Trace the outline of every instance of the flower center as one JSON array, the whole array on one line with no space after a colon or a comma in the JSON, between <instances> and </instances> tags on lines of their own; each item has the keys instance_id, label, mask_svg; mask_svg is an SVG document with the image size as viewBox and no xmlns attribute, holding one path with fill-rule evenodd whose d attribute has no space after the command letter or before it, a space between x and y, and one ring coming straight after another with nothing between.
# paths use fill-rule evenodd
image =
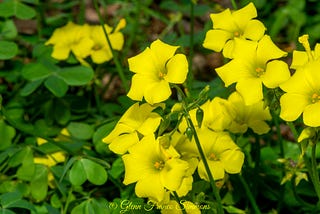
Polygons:
<instances>
[{"instance_id":1,"label":"flower center","mask_svg":"<svg viewBox=\"0 0 320 214\"><path fill-rule=\"evenodd\" d=\"M258 66L255 70L256 73L259 78L262 74L264 74L264 70L265 71L263 68L259 67Z\"/></svg>"},{"instance_id":2,"label":"flower center","mask_svg":"<svg viewBox=\"0 0 320 214\"><path fill-rule=\"evenodd\" d=\"M208 158L210 160L215 161L219 160L218 156L212 152L212 154L211 152Z\"/></svg>"},{"instance_id":3,"label":"flower center","mask_svg":"<svg viewBox=\"0 0 320 214\"><path fill-rule=\"evenodd\" d=\"M311 102L314 103L319 102L320 100L320 95L318 93L314 93L311 98Z\"/></svg>"},{"instance_id":4,"label":"flower center","mask_svg":"<svg viewBox=\"0 0 320 214\"><path fill-rule=\"evenodd\" d=\"M101 45L97 44L96 44L91 48L94 50L99 50L103 47Z\"/></svg>"},{"instance_id":5,"label":"flower center","mask_svg":"<svg viewBox=\"0 0 320 214\"><path fill-rule=\"evenodd\" d=\"M164 161L160 160L161 161L157 161L154 163L154 167L158 170L162 170L165 164Z\"/></svg>"},{"instance_id":6,"label":"flower center","mask_svg":"<svg viewBox=\"0 0 320 214\"><path fill-rule=\"evenodd\" d=\"M236 31L232 34L234 34L234 37L239 37L240 35L241 34L237 31Z\"/></svg>"},{"instance_id":7,"label":"flower center","mask_svg":"<svg viewBox=\"0 0 320 214\"><path fill-rule=\"evenodd\" d=\"M162 79L166 76L166 73L165 72L161 72L160 70L159 74L159 78Z\"/></svg>"}]
</instances>

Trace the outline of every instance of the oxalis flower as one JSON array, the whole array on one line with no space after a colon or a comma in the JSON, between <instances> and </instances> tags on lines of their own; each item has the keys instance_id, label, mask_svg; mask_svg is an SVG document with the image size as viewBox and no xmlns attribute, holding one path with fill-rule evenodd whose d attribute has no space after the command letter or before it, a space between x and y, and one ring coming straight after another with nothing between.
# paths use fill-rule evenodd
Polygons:
<instances>
[{"instance_id":1,"label":"oxalis flower","mask_svg":"<svg viewBox=\"0 0 320 214\"><path fill-rule=\"evenodd\" d=\"M288 66L285 62L276 59L286 56L287 53L279 49L272 41L269 36L265 35L259 42L254 42L235 38L234 58L228 63L223 66L216 69L217 73L224 82L226 86L236 83L236 89L244 99L246 105L250 105L262 100L263 96L262 85L264 85L268 88L275 88L290 78L290 74Z\"/></svg>"},{"instance_id":2,"label":"oxalis flower","mask_svg":"<svg viewBox=\"0 0 320 214\"><path fill-rule=\"evenodd\" d=\"M311 51L309 45L307 36L302 36L299 40L303 45L305 47L308 58L308 62L306 62L303 66L299 66L291 78L280 86L286 93L280 97L280 103L281 108L280 117L287 121L293 121L297 119L303 113L303 121L305 125L312 127L319 127L320 125L320 71L319 73L320 61L316 57Z\"/></svg>"},{"instance_id":3,"label":"oxalis flower","mask_svg":"<svg viewBox=\"0 0 320 214\"><path fill-rule=\"evenodd\" d=\"M122 154L126 153L129 148L140 141L138 140L144 136L153 135L158 127L161 121L161 116L155 112L151 112L158 106L152 106L146 103L139 105L139 103L135 103L125 112L109 135L108 135L102 140L109 145L109 149L117 154Z\"/></svg>"},{"instance_id":4,"label":"oxalis flower","mask_svg":"<svg viewBox=\"0 0 320 214\"><path fill-rule=\"evenodd\" d=\"M97 25L99 26L91 26L91 34L90 34L92 41L93 39L94 44L91 50L91 55L92 61L98 64L100 64L110 60L113 56L102 27L103 26ZM107 25L104 25L105 28L109 38L111 45L114 50L121 50L123 46L124 42L124 37L120 30L125 27L126 24L125 19L121 19L119 23L115 29Z\"/></svg>"},{"instance_id":5,"label":"oxalis flower","mask_svg":"<svg viewBox=\"0 0 320 214\"><path fill-rule=\"evenodd\" d=\"M94 43L90 37L90 29L89 25L77 25L72 22L68 22L68 24L62 27L55 30L49 40L44 44L49 45L50 43L53 47L52 57L58 60L66 60L69 56L71 52L74 54L77 59L81 61L85 58L89 56Z\"/></svg>"},{"instance_id":6,"label":"oxalis flower","mask_svg":"<svg viewBox=\"0 0 320 214\"><path fill-rule=\"evenodd\" d=\"M158 39L151 44L150 48L148 47L141 53L133 57L128 59L129 67L130 70L136 74L133 75L131 87L127 96L134 100L140 101L144 98L149 104L159 103L168 99L171 94L170 83L180 84L184 82L186 78L188 70L188 63L185 55L181 54L175 54L175 53L179 46L172 46L162 42Z\"/></svg>"},{"instance_id":7,"label":"oxalis flower","mask_svg":"<svg viewBox=\"0 0 320 214\"><path fill-rule=\"evenodd\" d=\"M234 38L248 39L253 41L257 41L261 39L265 32L265 28L262 22L253 18L257 18L257 12L255 7L253 3L249 3L248 5L236 11L231 12L229 8L220 13L215 14L211 14L210 17L213 23L213 29L209 30L206 35L203 45L205 48L210 49L214 51L219 52L223 49L223 55L228 58L233 58Z\"/></svg>"},{"instance_id":8,"label":"oxalis flower","mask_svg":"<svg viewBox=\"0 0 320 214\"><path fill-rule=\"evenodd\" d=\"M158 141L151 135L145 137L137 144L129 148L129 153L122 156L125 168L125 177L123 183L126 185L136 182L135 189L136 195L139 197L147 197L156 202L160 202L165 199L167 190L172 191L178 190L189 166L187 162L179 159L179 155L172 146L166 149L163 148Z\"/></svg>"},{"instance_id":9,"label":"oxalis flower","mask_svg":"<svg viewBox=\"0 0 320 214\"><path fill-rule=\"evenodd\" d=\"M228 134L224 132L215 132L205 127L196 130L202 147L204 152L211 172L214 179L217 180L223 179L225 175L225 172L232 174L240 173L244 160L244 155L240 148L236 145ZM209 181L209 178L204 166L204 164L201 159L198 166L198 172L200 177L205 180Z\"/></svg>"}]
</instances>

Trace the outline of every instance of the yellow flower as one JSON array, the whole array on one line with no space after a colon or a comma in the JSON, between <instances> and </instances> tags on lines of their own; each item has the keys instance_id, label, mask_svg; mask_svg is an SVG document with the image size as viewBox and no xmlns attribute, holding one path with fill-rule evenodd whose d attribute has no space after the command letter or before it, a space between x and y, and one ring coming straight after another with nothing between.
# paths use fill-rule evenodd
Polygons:
<instances>
[{"instance_id":1,"label":"yellow flower","mask_svg":"<svg viewBox=\"0 0 320 214\"><path fill-rule=\"evenodd\" d=\"M126 153L129 148L135 144L139 142L139 140L142 136L153 135L159 125L161 121L161 116L153 111L157 106L152 106L146 103L139 105L139 103L135 103L127 110L118 122L115 127L110 134L103 139L103 142L110 144L109 147L111 151L118 154L122 154Z\"/></svg>"},{"instance_id":2,"label":"yellow flower","mask_svg":"<svg viewBox=\"0 0 320 214\"><path fill-rule=\"evenodd\" d=\"M228 9L216 14L211 14L210 16L213 23L213 29L209 30L206 35L203 46L214 51L219 52L223 49L223 55L228 58L233 58L234 38L239 38L248 39L253 41L257 41L261 39L264 34L266 28L263 23L253 18L257 17L257 12L255 7L253 3L249 3L248 5L236 11L232 12Z\"/></svg>"},{"instance_id":3,"label":"yellow flower","mask_svg":"<svg viewBox=\"0 0 320 214\"><path fill-rule=\"evenodd\" d=\"M136 74L133 75L131 87L127 96L134 100L141 101L143 97L149 104L159 103L168 99L171 94L170 83L180 84L184 82L186 78L188 70L188 63L185 55L181 54L175 54L178 47L169 45L159 40L156 40L151 44L150 48L148 47L141 53L133 57L128 59L129 67L130 70Z\"/></svg>"},{"instance_id":4,"label":"yellow flower","mask_svg":"<svg viewBox=\"0 0 320 214\"><path fill-rule=\"evenodd\" d=\"M93 40L94 44L91 50L91 57L94 63L100 64L110 60L113 56L104 33L102 26L91 26L91 39ZM113 30L113 28L107 25L104 26L108 35L111 44L113 49L116 50L121 50L123 46L124 42L124 37L120 30L125 27L126 24L125 19L121 19L117 27Z\"/></svg>"},{"instance_id":5,"label":"yellow flower","mask_svg":"<svg viewBox=\"0 0 320 214\"><path fill-rule=\"evenodd\" d=\"M228 63L223 66L216 69L217 73L224 82L226 86L236 83L236 89L244 99L246 105L251 105L263 99L262 83L269 88L275 88L290 78L290 74L288 66L285 62L276 59L286 56L287 53L279 49L272 41L269 36L265 35L259 42L255 42L239 39L235 39L234 59L233 59Z\"/></svg>"},{"instance_id":6,"label":"yellow flower","mask_svg":"<svg viewBox=\"0 0 320 214\"><path fill-rule=\"evenodd\" d=\"M320 61L313 61L308 63L304 66L297 69L293 76L287 81L281 85L281 89L286 92L280 99L280 104L281 108L280 117L286 121L293 121L297 119L303 112L303 121L307 126L314 127L319 127L320 125L320 72L319 74Z\"/></svg>"},{"instance_id":7,"label":"yellow flower","mask_svg":"<svg viewBox=\"0 0 320 214\"><path fill-rule=\"evenodd\" d=\"M260 101L254 104L250 105L245 105L244 101L238 92L234 92L229 96L228 101L232 108L234 113L233 118L228 130L234 133L245 133L249 127L256 133L259 134L264 134L266 133L271 129L265 121L266 120L271 120L271 115L269 111L268 107L264 108L264 102Z\"/></svg>"},{"instance_id":8,"label":"yellow flower","mask_svg":"<svg viewBox=\"0 0 320 214\"><path fill-rule=\"evenodd\" d=\"M232 174L240 173L244 160L244 155L240 148L236 145L228 134L224 132L215 132L205 127L196 130L202 147L204 152L211 172L214 179L217 180L223 179L225 175L225 172ZM200 177L205 180L209 181L209 178L204 166L204 164L201 159L198 166L198 172Z\"/></svg>"},{"instance_id":9,"label":"yellow flower","mask_svg":"<svg viewBox=\"0 0 320 214\"><path fill-rule=\"evenodd\" d=\"M159 141L154 139L154 136L150 135L143 138L140 142L129 148L129 153L122 156L125 168L125 177L123 183L126 185L136 182L135 190L137 197L147 197L154 201L159 202L165 200L166 190L173 191L178 190L189 166L187 162L180 159L178 153L172 148L165 149L160 145Z\"/></svg>"},{"instance_id":10,"label":"yellow flower","mask_svg":"<svg viewBox=\"0 0 320 214\"><path fill-rule=\"evenodd\" d=\"M69 56L70 52L72 52L78 60L82 60L90 55L92 48L94 44L90 37L90 29L89 25L79 25L72 23L74 22L69 22L68 24L60 28L56 29L51 37L45 44L47 45L51 44L53 47L52 57L58 60L66 60Z\"/></svg>"}]
</instances>

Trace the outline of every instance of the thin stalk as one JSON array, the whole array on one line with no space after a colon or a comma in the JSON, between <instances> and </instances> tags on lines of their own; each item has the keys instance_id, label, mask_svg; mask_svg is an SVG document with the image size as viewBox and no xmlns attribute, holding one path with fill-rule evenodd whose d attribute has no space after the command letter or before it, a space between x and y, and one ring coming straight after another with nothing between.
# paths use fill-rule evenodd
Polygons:
<instances>
[{"instance_id":1,"label":"thin stalk","mask_svg":"<svg viewBox=\"0 0 320 214\"><path fill-rule=\"evenodd\" d=\"M100 24L101 25L106 38L107 42L112 53L114 62L121 80L123 84L125 90L127 93L129 89L128 86L128 82L126 78L124 73L124 69L122 67L119 59L117 54L113 48L108 34L106 30L104 21L100 12L97 0L93 0L93 3L96 11L99 18Z\"/></svg>"},{"instance_id":2,"label":"thin stalk","mask_svg":"<svg viewBox=\"0 0 320 214\"><path fill-rule=\"evenodd\" d=\"M175 192L177 191L173 191L173 194L175 199L179 205L180 209L181 210L183 214L187 214L187 213L184 207L181 203L181 201L177 193Z\"/></svg>"},{"instance_id":3,"label":"thin stalk","mask_svg":"<svg viewBox=\"0 0 320 214\"><path fill-rule=\"evenodd\" d=\"M186 117L185 117L192 131L195 141L196 145L200 155L202 161L203 161L205 169L208 175L211 187L218 204L217 211L218 214L220 214L224 213L221 201L221 197L220 196L219 191L215 183L215 181L212 174L206 159L205 155L201 146L200 141L196 132L196 130L188 112L186 112Z\"/></svg>"},{"instance_id":4,"label":"thin stalk","mask_svg":"<svg viewBox=\"0 0 320 214\"><path fill-rule=\"evenodd\" d=\"M318 197L318 204L320 204L320 185L319 174L317 169L316 152L316 147L317 143L316 142L312 145L311 156L311 170L310 174L312 174L313 178L314 179L312 179L315 190Z\"/></svg>"},{"instance_id":5,"label":"thin stalk","mask_svg":"<svg viewBox=\"0 0 320 214\"><path fill-rule=\"evenodd\" d=\"M193 66L194 48L193 50L194 44L194 4L192 0L190 0L190 32L189 49L189 70L187 78L187 89L189 89L190 91L192 80L193 82Z\"/></svg>"},{"instance_id":6,"label":"thin stalk","mask_svg":"<svg viewBox=\"0 0 320 214\"><path fill-rule=\"evenodd\" d=\"M240 181L242 184L245 190L247 196L250 202L255 214L260 214L261 212L259 208L251 191L250 190L249 186L246 181L242 176L240 173L238 176Z\"/></svg>"},{"instance_id":7,"label":"thin stalk","mask_svg":"<svg viewBox=\"0 0 320 214\"><path fill-rule=\"evenodd\" d=\"M236 4L235 0L231 0L231 3L234 10L237 10L238 8L237 4Z\"/></svg>"},{"instance_id":8,"label":"thin stalk","mask_svg":"<svg viewBox=\"0 0 320 214\"><path fill-rule=\"evenodd\" d=\"M85 11L86 7L85 4L86 4L85 0L80 0L79 4L78 23L80 24L84 24L85 20Z\"/></svg>"}]
</instances>

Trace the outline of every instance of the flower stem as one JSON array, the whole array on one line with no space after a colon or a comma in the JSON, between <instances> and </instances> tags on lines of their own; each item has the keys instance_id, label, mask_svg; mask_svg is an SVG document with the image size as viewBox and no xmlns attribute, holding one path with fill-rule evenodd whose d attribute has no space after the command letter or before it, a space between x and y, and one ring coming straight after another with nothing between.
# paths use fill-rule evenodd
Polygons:
<instances>
[{"instance_id":1,"label":"flower stem","mask_svg":"<svg viewBox=\"0 0 320 214\"><path fill-rule=\"evenodd\" d=\"M197 134L193 123L188 112L186 112L186 116L185 117L192 131L198 150L200 154L201 159L203 162L207 173L209 178L210 184L212 188L213 192L218 204L217 211L218 214L220 214L224 213L221 201L221 197L220 196L219 191L215 183L215 181L213 177L206 158L202 148Z\"/></svg>"},{"instance_id":2,"label":"flower stem","mask_svg":"<svg viewBox=\"0 0 320 214\"><path fill-rule=\"evenodd\" d=\"M96 11L99 18L99 20L106 38L108 45L112 53L114 62L121 80L123 84L123 86L126 92L128 92L129 88L128 87L128 82L124 74L124 70L121 65L120 61L116 52L113 48L108 34L104 25L105 25L101 14L99 8L97 1L98 0L93 0L93 3Z\"/></svg>"},{"instance_id":3,"label":"flower stem","mask_svg":"<svg viewBox=\"0 0 320 214\"><path fill-rule=\"evenodd\" d=\"M234 10L237 10L238 8L237 4L236 4L235 0L231 0L231 3Z\"/></svg>"},{"instance_id":4,"label":"flower stem","mask_svg":"<svg viewBox=\"0 0 320 214\"><path fill-rule=\"evenodd\" d=\"M176 201L179 205L180 209L181 210L183 214L187 214L187 213L184 207L181 203L181 201L176 191L173 191L173 194Z\"/></svg>"},{"instance_id":5,"label":"flower stem","mask_svg":"<svg viewBox=\"0 0 320 214\"><path fill-rule=\"evenodd\" d=\"M246 181L242 176L240 173L238 176L240 181L242 184L245 190L246 194L247 195L249 200L251 204L255 214L260 214L261 212L259 208L256 203L255 199L251 191L250 190L249 186Z\"/></svg>"},{"instance_id":6,"label":"flower stem","mask_svg":"<svg viewBox=\"0 0 320 214\"><path fill-rule=\"evenodd\" d=\"M317 143L315 141L311 146L312 149L311 154L311 169L310 174L312 174L312 180L316 193L318 197L318 206L320 203L320 185L319 174L317 169L316 152L316 147Z\"/></svg>"}]
</instances>

